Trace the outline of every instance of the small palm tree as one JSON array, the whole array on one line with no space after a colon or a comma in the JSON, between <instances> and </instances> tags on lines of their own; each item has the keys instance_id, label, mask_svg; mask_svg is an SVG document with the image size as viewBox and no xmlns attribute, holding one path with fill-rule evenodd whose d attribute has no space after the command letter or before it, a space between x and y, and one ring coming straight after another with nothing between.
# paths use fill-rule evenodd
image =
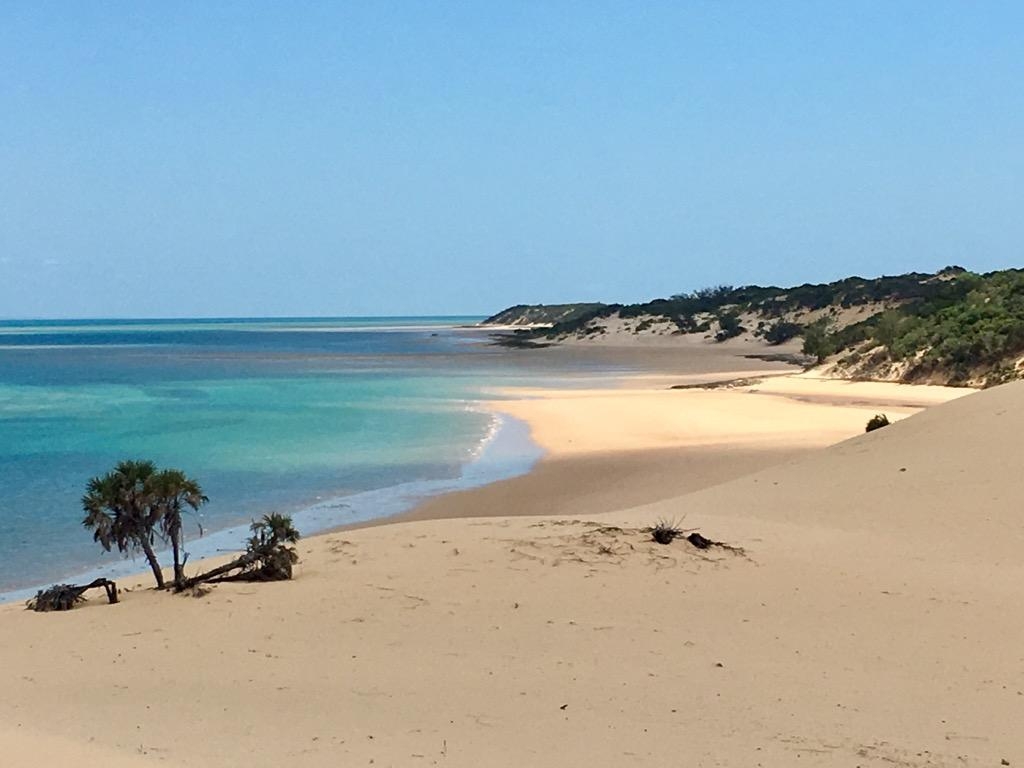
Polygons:
<instances>
[{"instance_id":1,"label":"small palm tree","mask_svg":"<svg viewBox=\"0 0 1024 768\"><path fill-rule=\"evenodd\" d=\"M292 578L292 567L300 558L292 546L299 541L300 534L293 525L291 517L277 513L265 515L258 521L254 521L250 527L252 534L247 543L247 551L256 556L251 571L258 573L266 580L287 580Z\"/></svg>"},{"instance_id":2,"label":"small palm tree","mask_svg":"<svg viewBox=\"0 0 1024 768\"><path fill-rule=\"evenodd\" d=\"M249 550L261 551L268 547L272 548L284 544L294 544L299 541L300 535L290 516L277 513L272 513L263 516L259 521L254 521L249 528L253 534L248 541Z\"/></svg>"},{"instance_id":3,"label":"small palm tree","mask_svg":"<svg viewBox=\"0 0 1024 768\"><path fill-rule=\"evenodd\" d=\"M109 552L115 545L120 552L131 554L141 550L150 566L159 589L164 589L163 575L153 549L157 525L162 511L152 503L152 478L158 473L152 461L121 461L110 473L89 480L82 504L86 515L82 522L85 527L93 531L93 538Z\"/></svg>"},{"instance_id":4,"label":"small palm tree","mask_svg":"<svg viewBox=\"0 0 1024 768\"><path fill-rule=\"evenodd\" d=\"M190 478L182 470L168 469L157 473L150 479L151 501L159 520L161 537L171 544L173 560L174 583L179 589L184 579L184 563L181 556L184 542L184 528L182 518L182 510L189 507L194 513L208 500L198 482ZM202 536L202 525L198 526Z\"/></svg>"},{"instance_id":5,"label":"small palm tree","mask_svg":"<svg viewBox=\"0 0 1024 768\"><path fill-rule=\"evenodd\" d=\"M252 534L247 541L245 552L232 561L185 580L175 588L180 591L202 583L213 583L227 581L278 581L291 579L293 566L300 559L293 546L301 536L294 526L290 516L274 513L265 516L258 521L254 521L250 527Z\"/></svg>"}]
</instances>

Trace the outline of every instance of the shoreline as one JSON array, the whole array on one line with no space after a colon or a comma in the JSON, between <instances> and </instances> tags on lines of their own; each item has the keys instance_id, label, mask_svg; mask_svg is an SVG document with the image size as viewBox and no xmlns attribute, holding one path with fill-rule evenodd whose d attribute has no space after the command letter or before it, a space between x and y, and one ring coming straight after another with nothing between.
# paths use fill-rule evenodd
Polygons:
<instances>
[{"instance_id":1,"label":"shoreline","mask_svg":"<svg viewBox=\"0 0 1024 768\"><path fill-rule=\"evenodd\" d=\"M282 507L286 513L291 514L305 535L316 535L337 529L381 524L401 520L427 499L524 474L543 454L510 414L501 412L500 401L505 397L500 386L484 385L475 398L464 402L466 408L483 412L505 423L496 451L485 433L474 451L486 451L463 461L458 476L406 481L376 489L341 495L325 495L315 501ZM527 352L496 352L499 362L494 371L499 382L521 378L539 383L553 391L583 387L614 390L637 377L670 377L674 381L712 381L724 376L780 373L792 370L792 366L746 359L731 352L708 347L681 358L664 350L627 349L599 350L564 348L534 354ZM87 582L99 577L130 580L145 572L145 561L100 555L94 561L95 565L74 566L47 580L13 586L0 592L0 605L26 600L40 589L62 581ZM241 550L248 533L248 521L242 521L211 531L201 538L188 538L187 548L192 555L191 564ZM512 450L506 450L505 442L513 443Z\"/></svg>"},{"instance_id":2,"label":"shoreline","mask_svg":"<svg viewBox=\"0 0 1024 768\"><path fill-rule=\"evenodd\" d=\"M796 403L851 409L869 419L868 409L886 407L895 422L928 406L967 395L975 389L846 380L783 371L726 371L689 374L648 372L625 375L609 373L579 377L586 387L503 387L488 391L495 399L478 399L472 405L493 415L495 426L482 440L477 454L463 465L458 477L411 481L344 496L326 498L291 513L305 540L341 532L420 521L505 516L511 498L522 505L516 516L600 514L656 502L723 483L799 457L860 433L830 424L828 434L808 443L802 424L798 429L724 433L706 423L686 440L653 435L649 423L636 442L611 436L608 430L585 429L554 441L547 437L552 412L562 411L554 430L564 435L578 412L639 401L642 418L660 420L665 404L686 394L704 401L690 406L732 411L736 394L762 395ZM52 582L0 591L0 607L25 601L52 583L69 581L85 583L101 576L123 581L135 588L145 587L149 574L137 560L121 559L111 564L68 574ZM249 526L241 523L190 541L191 563L204 565L239 554ZM339 511L372 507L374 516L338 523ZM578 492L579 478L586 478L587 492ZM559 492L565 486L577 487L571 494Z\"/></svg>"},{"instance_id":3,"label":"shoreline","mask_svg":"<svg viewBox=\"0 0 1024 768\"><path fill-rule=\"evenodd\" d=\"M741 378L734 372L682 375L648 372L618 378L614 385L604 388L502 388L503 399L486 401L495 410L525 422L544 453L528 472L482 485L424 498L414 507L398 514L331 529L338 532L419 521L498 517L506 515L509 503L517 504L516 516L601 514L652 503L717 485L800 457L863 433L863 426L878 408L886 408L894 422L934 405L971 394L975 389L874 382L859 382L788 372L744 373ZM734 424L731 432L707 418L685 438L661 434L666 406L685 401L684 393L692 393L690 409L712 407L719 416L734 411L737 396L751 395L747 407L732 415L744 420L765 409L763 397L778 398L771 416L754 435ZM632 401L636 404L625 420L640 428L639 438L632 442L625 425L615 424L596 430L583 426L587 410L610 411ZM815 439L808 439L803 407L812 405L820 418L824 414L842 415L837 419L826 419ZM719 389L720 382L756 379L756 383ZM793 430L771 426L775 419L792 418ZM695 380L690 390L673 390L670 383Z\"/></svg>"}]
</instances>

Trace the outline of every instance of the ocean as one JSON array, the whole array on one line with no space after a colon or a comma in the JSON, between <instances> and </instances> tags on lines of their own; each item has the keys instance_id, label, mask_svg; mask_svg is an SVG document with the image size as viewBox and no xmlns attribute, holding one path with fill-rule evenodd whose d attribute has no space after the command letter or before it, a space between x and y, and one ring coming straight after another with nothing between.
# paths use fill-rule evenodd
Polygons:
<instances>
[{"instance_id":1,"label":"ocean","mask_svg":"<svg viewBox=\"0 0 1024 768\"><path fill-rule=\"evenodd\" d=\"M249 521L273 510L291 513L304 534L405 511L426 496L525 472L540 456L523 425L494 415L481 405L495 385L534 383L536 375L552 375L517 363L512 353L490 345L482 331L465 327L479 317L170 320L164 321L0 321L0 592L8 599L23 596L42 584L143 571L146 563L103 552L81 525L81 497L89 477L104 473L122 458L151 459L162 467L180 468L200 482L211 500L189 524L187 550L192 558L240 548ZM586 364L576 363L564 375L586 373Z\"/></svg>"}]
</instances>

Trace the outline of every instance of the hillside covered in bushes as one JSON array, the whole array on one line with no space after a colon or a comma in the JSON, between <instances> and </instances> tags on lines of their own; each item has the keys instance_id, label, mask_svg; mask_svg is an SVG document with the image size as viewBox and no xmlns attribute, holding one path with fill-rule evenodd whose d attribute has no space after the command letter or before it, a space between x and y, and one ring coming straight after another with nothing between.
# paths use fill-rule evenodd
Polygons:
<instances>
[{"instance_id":1,"label":"hillside covered in bushes","mask_svg":"<svg viewBox=\"0 0 1024 768\"><path fill-rule=\"evenodd\" d=\"M508 308L484 320L483 325L527 326L542 325L550 325L571 322L582 316L598 311L606 305L598 303L578 303L570 304L546 305L542 304L530 305L516 305Z\"/></svg>"},{"instance_id":2,"label":"hillside covered in bushes","mask_svg":"<svg viewBox=\"0 0 1024 768\"><path fill-rule=\"evenodd\" d=\"M697 334L710 343L721 343L740 336L771 346L797 340L810 361L842 376L961 385L989 385L1022 377L1024 350L1024 270L1011 269L979 275L959 267L948 267L934 274L918 273L872 278L852 277L830 283L802 285L790 288L751 286L718 286L637 304L599 305L547 327L517 331L516 342L600 339L613 322L629 321L630 333Z\"/></svg>"}]
</instances>

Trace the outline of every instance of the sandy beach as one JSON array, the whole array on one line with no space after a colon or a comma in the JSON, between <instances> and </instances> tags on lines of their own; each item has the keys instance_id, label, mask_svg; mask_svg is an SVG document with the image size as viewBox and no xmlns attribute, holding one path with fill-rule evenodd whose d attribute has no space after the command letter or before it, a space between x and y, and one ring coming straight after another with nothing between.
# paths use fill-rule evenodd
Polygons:
<instances>
[{"instance_id":1,"label":"sandy beach","mask_svg":"<svg viewBox=\"0 0 1024 768\"><path fill-rule=\"evenodd\" d=\"M428 501L400 521L309 538L294 582L219 586L200 599L133 589L113 608L95 599L70 614L34 614L12 605L0 608L0 755L3 765L335 766L340 765L563 766L1001 765L1023 761L1024 663L1017 647L1024 620L1018 608L1021 578L1018 452L1024 383L980 392L783 376L709 389L666 389L671 377L638 377L615 389L508 389L495 407L527 422L548 456L528 475ZM642 529L665 518L736 548L699 550L682 540L659 546ZM865 436L864 422L882 410L897 424Z\"/></svg>"},{"instance_id":2,"label":"sandy beach","mask_svg":"<svg viewBox=\"0 0 1024 768\"><path fill-rule=\"evenodd\" d=\"M1024 768L1024 216L1023 2L5 2L0 17L0 768Z\"/></svg>"}]
</instances>

